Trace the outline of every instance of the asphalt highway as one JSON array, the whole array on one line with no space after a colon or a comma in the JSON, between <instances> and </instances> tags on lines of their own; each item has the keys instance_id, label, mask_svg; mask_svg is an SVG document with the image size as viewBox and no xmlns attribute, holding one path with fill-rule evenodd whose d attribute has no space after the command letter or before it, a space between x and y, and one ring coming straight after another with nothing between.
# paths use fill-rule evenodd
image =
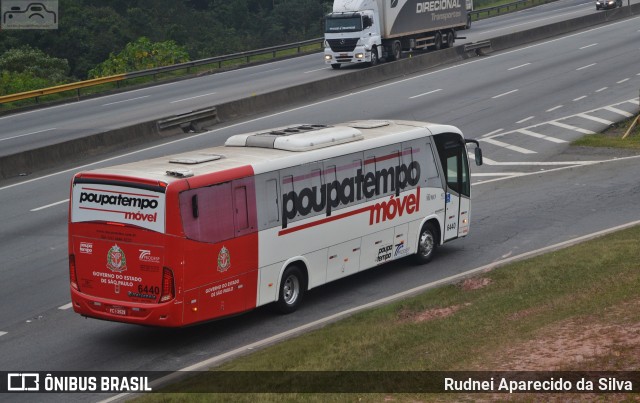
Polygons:
<instances>
[{"instance_id":1,"label":"asphalt highway","mask_svg":"<svg viewBox=\"0 0 640 403\"><path fill-rule=\"evenodd\" d=\"M640 158L626 153L591 152L569 146L569 142L586 132L597 131L638 111L638 92L640 85L638 17L551 40L436 69L328 99L221 126L213 131L94 159L89 166L61 168L41 176L0 184L0 276L0 353L3 369L16 371L105 370L175 370L352 307L512 256L639 219L640 187L637 180ZM232 134L297 122L330 123L369 118L425 120L459 126L468 137L480 140L487 164L473 168L471 235L441 247L431 264L416 267L408 261L395 262L312 290L301 309L290 316L277 316L265 307L240 316L185 329L158 329L84 319L70 309L67 254L67 225L69 182L75 171L219 145ZM72 401L98 400L106 396L77 395L50 396L47 400ZM11 395L11 400L30 401L27 395Z\"/></svg>"}]
</instances>

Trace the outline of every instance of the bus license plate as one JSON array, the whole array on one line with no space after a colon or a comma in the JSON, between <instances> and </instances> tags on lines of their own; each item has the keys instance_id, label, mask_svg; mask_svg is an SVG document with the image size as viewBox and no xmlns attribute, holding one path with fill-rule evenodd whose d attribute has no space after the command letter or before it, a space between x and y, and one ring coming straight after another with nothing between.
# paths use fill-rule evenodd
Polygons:
<instances>
[{"instance_id":1,"label":"bus license plate","mask_svg":"<svg viewBox=\"0 0 640 403\"><path fill-rule=\"evenodd\" d=\"M123 316L126 316L127 314L126 308L122 307L112 307L108 309L108 312L111 314Z\"/></svg>"}]
</instances>

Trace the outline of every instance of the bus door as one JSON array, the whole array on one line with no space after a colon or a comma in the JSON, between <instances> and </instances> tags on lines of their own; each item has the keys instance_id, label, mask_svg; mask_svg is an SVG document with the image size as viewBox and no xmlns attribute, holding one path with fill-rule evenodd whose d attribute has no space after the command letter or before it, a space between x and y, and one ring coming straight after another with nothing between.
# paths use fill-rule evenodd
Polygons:
<instances>
[{"instance_id":1,"label":"bus door","mask_svg":"<svg viewBox=\"0 0 640 403\"><path fill-rule=\"evenodd\" d=\"M468 233L468 218L470 203L470 190L469 171L465 145L460 135L453 133L447 133L434 136L439 155L445 175L446 181L445 206L444 237L444 241L446 241Z\"/></svg>"}]
</instances>

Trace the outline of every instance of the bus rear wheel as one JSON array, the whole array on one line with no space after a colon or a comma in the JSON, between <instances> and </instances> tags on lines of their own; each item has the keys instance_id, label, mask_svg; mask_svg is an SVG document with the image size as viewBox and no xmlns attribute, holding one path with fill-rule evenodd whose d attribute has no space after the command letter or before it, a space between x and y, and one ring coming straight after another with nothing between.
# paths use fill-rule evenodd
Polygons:
<instances>
[{"instance_id":1,"label":"bus rear wheel","mask_svg":"<svg viewBox=\"0 0 640 403\"><path fill-rule=\"evenodd\" d=\"M283 273L279 288L278 299L276 303L276 308L280 313L287 314L295 311L301 304L305 291L305 278L301 269L296 266L289 266Z\"/></svg>"},{"instance_id":2,"label":"bus rear wheel","mask_svg":"<svg viewBox=\"0 0 640 403\"><path fill-rule=\"evenodd\" d=\"M416 262L420 264L425 264L429 262L432 258L437 244L436 237L436 233L431 224L425 224L422 229L419 236L418 243L418 249L415 258Z\"/></svg>"}]
</instances>

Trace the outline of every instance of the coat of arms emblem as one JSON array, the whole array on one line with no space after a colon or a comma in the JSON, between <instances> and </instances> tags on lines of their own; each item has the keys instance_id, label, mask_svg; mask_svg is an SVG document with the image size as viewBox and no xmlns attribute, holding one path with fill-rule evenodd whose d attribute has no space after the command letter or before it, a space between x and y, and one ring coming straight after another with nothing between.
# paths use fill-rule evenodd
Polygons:
<instances>
[{"instance_id":1,"label":"coat of arms emblem","mask_svg":"<svg viewBox=\"0 0 640 403\"><path fill-rule=\"evenodd\" d=\"M116 245L112 246L107 254L107 268L115 272L122 272L127 270L126 261L126 257L122 249Z\"/></svg>"},{"instance_id":2,"label":"coat of arms emblem","mask_svg":"<svg viewBox=\"0 0 640 403\"><path fill-rule=\"evenodd\" d=\"M231 264L230 255L229 250L225 247L223 246L218 255L217 264L217 270L222 273L228 270Z\"/></svg>"}]
</instances>

